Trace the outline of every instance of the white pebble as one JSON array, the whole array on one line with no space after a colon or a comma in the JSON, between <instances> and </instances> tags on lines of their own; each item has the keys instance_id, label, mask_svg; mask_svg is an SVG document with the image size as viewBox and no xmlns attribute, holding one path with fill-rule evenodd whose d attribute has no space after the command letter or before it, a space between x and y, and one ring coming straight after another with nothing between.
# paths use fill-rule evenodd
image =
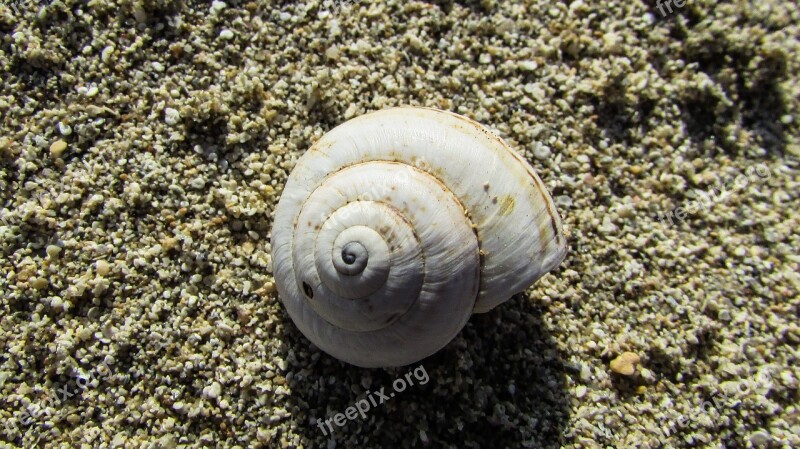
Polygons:
<instances>
[{"instance_id":1,"label":"white pebble","mask_svg":"<svg viewBox=\"0 0 800 449\"><path fill-rule=\"evenodd\" d=\"M429 443L430 440L429 439L426 432L420 428L419 433L420 440L424 445Z\"/></svg>"},{"instance_id":2,"label":"white pebble","mask_svg":"<svg viewBox=\"0 0 800 449\"><path fill-rule=\"evenodd\" d=\"M214 0L211 5L210 10L211 14L217 14L223 10L227 7L226 3L222 2L223 1Z\"/></svg>"},{"instance_id":3,"label":"white pebble","mask_svg":"<svg viewBox=\"0 0 800 449\"><path fill-rule=\"evenodd\" d=\"M124 447L127 441L127 437L123 434L118 434L112 439L111 443L111 447L113 448Z\"/></svg>"},{"instance_id":4,"label":"white pebble","mask_svg":"<svg viewBox=\"0 0 800 449\"><path fill-rule=\"evenodd\" d=\"M101 53L101 59L103 62L107 62L112 57L115 50L115 49L114 45L109 45L105 47L104 48Z\"/></svg>"},{"instance_id":5,"label":"white pebble","mask_svg":"<svg viewBox=\"0 0 800 449\"><path fill-rule=\"evenodd\" d=\"M52 297L50 301L50 305L53 309L57 311L61 311L63 308L64 304L62 299L58 297Z\"/></svg>"},{"instance_id":6,"label":"white pebble","mask_svg":"<svg viewBox=\"0 0 800 449\"><path fill-rule=\"evenodd\" d=\"M62 249L58 246L54 245L48 245L46 249L46 252L48 256L51 260L53 260L57 259L61 250Z\"/></svg>"},{"instance_id":7,"label":"white pebble","mask_svg":"<svg viewBox=\"0 0 800 449\"><path fill-rule=\"evenodd\" d=\"M232 31L228 29L225 29L220 32L219 36L224 40L229 40L233 39L234 35Z\"/></svg>"},{"instance_id":8,"label":"white pebble","mask_svg":"<svg viewBox=\"0 0 800 449\"><path fill-rule=\"evenodd\" d=\"M65 124L62 122L58 122L57 127L57 128L59 132L62 136L67 136L71 134L72 132L72 127L69 125Z\"/></svg>"},{"instance_id":9,"label":"white pebble","mask_svg":"<svg viewBox=\"0 0 800 449\"><path fill-rule=\"evenodd\" d=\"M538 68L538 64L534 61L523 61L519 63L519 67L524 70L527 71L534 71Z\"/></svg>"},{"instance_id":10,"label":"white pebble","mask_svg":"<svg viewBox=\"0 0 800 449\"><path fill-rule=\"evenodd\" d=\"M180 115L179 111L173 108L164 108L165 117L165 121L168 125L173 126L177 124L180 120Z\"/></svg>"},{"instance_id":11,"label":"white pebble","mask_svg":"<svg viewBox=\"0 0 800 449\"><path fill-rule=\"evenodd\" d=\"M602 224L599 228L600 232L604 234L612 234L616 232L618 228L613 222L609 216L605 216L603 220Z\"/></svg>"},{"instance_id":12,"label":"white pebble","mask_svg":"<svg viewBox=\"0 0 800 449\"><path fill-rule=\"evenodd\" d=\"M561 195L555 198L555 202L557 206L567 208L571 207L573 203L572 199L568 196L564 195Z\"/></svg>"},{"instance_id":13,"label":"white pebble","mask_svg":"<svg viewBox=\"0 0 800 449\"><path fill-rule=\"evenodd\" d=\"M586 365L581 365L580 377L582 381L587 382L591 380L593 375L591 369Z\"/></svg>"},{"instance_id":14,"label":"white pebble","mask_svg":"<svg viewBox=\"0 0 800 449\"><path fill-rule=\"evenodd\" d=\"M95 265L97 274L102 277L104 277L108 275L110 271L110 265L104 260L98 260Z\"/></svg>"},{"instance_id":15,"label":"white pebble","mask_svg":"<svg viewBox=\"0 0 800 449\"><path fill-rule=\"evenodd\" d=\"M758 446L765 445L772 440L771 436L767 433L760 430L750 435L750 441L753 445Z\"/></svg>"},{"instance_id":16,"label":"white pebble","mask_svg":"<svg viewBox=\"0 0 800 449\"><path fill-rule=\"evenodd\" d=\"M218 382L214 382L209 386L205 387L203 392L205 396L211 399L217 399L221 393L221 386Z\"/></svg>"},{"instance_id":17,"label":"white pebble","mask_svg":"<svg viewBox=\"0 0 800 449\"><path fill-rule=\"evenodd\" d=\"M543 144L537 143L535 146L533 151L534 157L540 160L544 160L551 156L551 151L549 146Z\"/></svg>"}]
</instances>

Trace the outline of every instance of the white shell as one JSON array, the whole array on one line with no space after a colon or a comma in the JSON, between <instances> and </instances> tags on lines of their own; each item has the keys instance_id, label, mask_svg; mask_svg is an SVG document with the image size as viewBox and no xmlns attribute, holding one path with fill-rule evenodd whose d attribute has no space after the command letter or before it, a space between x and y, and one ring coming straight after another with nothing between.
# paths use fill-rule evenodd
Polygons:
<instances>
[{"instance_id":1,"label":"white shell","mask_svg":"<svg viewBox=\"0 0 800 449\"><path fill-rule=\"evenodd\" d=\"M531 166L488 129L463 116L435 109L404 107L375 112L350 120L326 134L301 157L285 186L274 216L272 243L274 274L279 294L296 326L318 347L337 358L364 368L409 365L440 350L461 330L472 313L486 312L523 290L560 263L566 254L566 243L553 201Z\"/></svg>"}]
</instances>

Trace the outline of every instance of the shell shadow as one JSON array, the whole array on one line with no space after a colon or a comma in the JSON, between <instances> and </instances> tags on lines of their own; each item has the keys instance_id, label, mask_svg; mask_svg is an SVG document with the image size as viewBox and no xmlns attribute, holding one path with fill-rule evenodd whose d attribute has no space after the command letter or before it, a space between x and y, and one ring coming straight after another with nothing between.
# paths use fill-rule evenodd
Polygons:
<instances>
[{"instance_id":1,"label":"shell shadow","mask_svg":"<svg viewBox=\"0 0 800 449\"><path fill-rule=\"evenodd\" d=\"M473 316L457 338L440 352L414 365L390 369L362 369L343 363L319 351L300 335L289 318L283 313L284 344L280 350L288 363L287 385L290 391L285 406L292 416L289 425L305 447L333 447L332 439L336 447L397 448L422 446L464 448L493 447L517 447L547 448L560 446L570 419L569 397L566 390L567 365L561 360L554 340L542 320L543 310L534 306L525 296L519 295L487 314ZM364 414L337 426L333 418L367 397L375 400ZM387 399L382 403L378 392L382 390Z\"/></svg>"}]
</instances>

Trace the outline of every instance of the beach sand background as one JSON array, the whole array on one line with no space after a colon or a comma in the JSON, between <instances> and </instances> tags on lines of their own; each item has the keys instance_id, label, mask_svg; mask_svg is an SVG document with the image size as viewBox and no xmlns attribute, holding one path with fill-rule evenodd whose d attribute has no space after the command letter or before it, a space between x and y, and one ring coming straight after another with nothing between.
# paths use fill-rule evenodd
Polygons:
<instances>
[{"instance_id":1,"label":"beach sand background","mask_svg":"<svg viewBox=\"0 0 800 449\"><path fill-rule=\"evenodd\" d=\"M312 448L391 447L597 447L800 447L799 372L798 155L800 151L800 13L796 1L722 2L689 0L666 15L652 2L352 1L348 3L142 0L3 0L0 6L0 176L0 439L12 447L296 447ZM386 107L411 104L462 113L494 129L531 162L555 197L571 243L565 263L529 290L487 314L475 316L450 346L413 367L366 371L341 363L315 349L294 327L277 299L271 270L269 236L272 213L292 164L319 136L351 117ZM326 420L420 366L429 377L326 435L316 421Z\"/></svg>"}]
</instances>

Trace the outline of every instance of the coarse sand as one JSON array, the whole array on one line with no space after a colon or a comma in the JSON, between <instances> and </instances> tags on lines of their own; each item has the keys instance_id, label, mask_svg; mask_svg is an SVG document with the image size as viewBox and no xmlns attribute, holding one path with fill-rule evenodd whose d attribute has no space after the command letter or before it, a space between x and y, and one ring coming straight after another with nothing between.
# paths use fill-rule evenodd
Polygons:
<instances>
[{"instance_id":1,"label":"coarse sand","mask_svg":"<svg viewBox=\"0 0 800 449\"><path fill-rule=\"evenodd\" d=\"M800 13L796 0L718 2L705 0L619 1L345 1L1 0L0 11L0 439L2 447L151 448L546 448L800 447L799 295ZM342 363L312 347L288 318L276 295L270 256L271 217L287 177L298 157L328 130L354 116L395 105L431 106L464 114L492 128L530 161L554 196L569 237L569 253L561 267L490 313L474 316L450 346L415 366L367 371ZM321 425L382 388L396 395L342 425ZM424 371L430 380L424 383L407 373ZM399 392L396 379L414 382Z\"/></svg>"}]
</instances>

